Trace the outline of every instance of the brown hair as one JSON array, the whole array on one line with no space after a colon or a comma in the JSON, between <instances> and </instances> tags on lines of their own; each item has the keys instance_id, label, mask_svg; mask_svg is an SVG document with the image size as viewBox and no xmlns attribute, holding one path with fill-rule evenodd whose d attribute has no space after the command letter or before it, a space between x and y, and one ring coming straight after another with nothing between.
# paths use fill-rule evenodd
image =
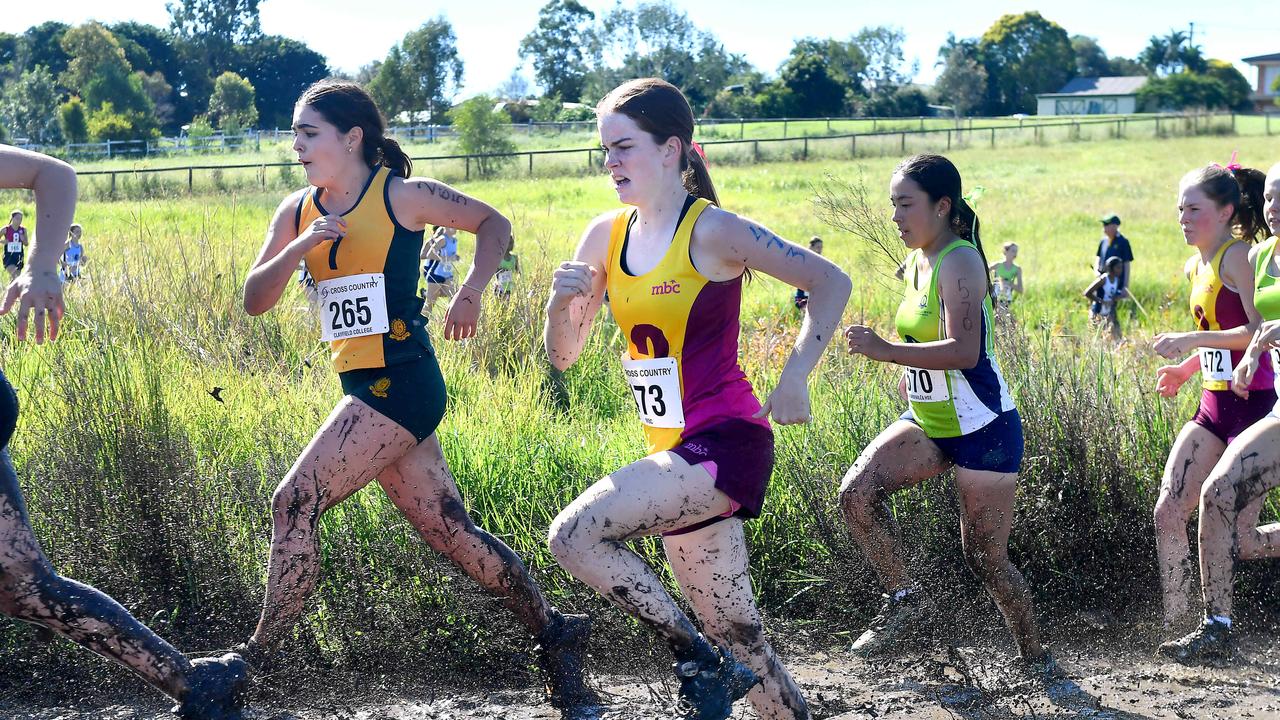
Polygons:
<instances>
[{"instance_id":1,"label":"brown hair","mask_svg":"<svg viewBox=\"0 0 1280 720\"><path fill-rule=\"evenodd\" d=\"M356 83L326 78L307 87L297 102L312 107L343 134L358 126L363 130L362 152L365 161L371 168L379 164L388 168L397 176L408 178L413 164L396 140L385 136L387 124L371 95L362 87Z\"/></svg>"},{"instance_id":2,"label":"brown hair","mask_svg":"<svg viewBox=\"0 0 1280 720\"><path fill-rule=\"evenodd\" d=\"M673 136L679 139L682 146L680 167L683 185L689 193L708 200L719 207L719 201L704 159L693 145L694 117L688 101L680 90L670 83L657 78L642 78L629 81L617 87L602 99L596 107L597 116L612 112L620 113L632 119L644 131L650 134L657 143L663 143Z\"/></svg>"},{"instance_id":3,"label":"brown hair","mask_svg":"<svg viewBox=\"0 0 1280 720\"><path fill-rule=\"evenodd\" d=\"M1180 187L1199 187L1219 208L1231 205L1234 211L1229 223L1238 236L1251 243L1265 237L1268 229L1264 214L1264 198L1266 175L1260 171L1252 168L1226 167L1213 164L1189 172L1181 180Z\"/></svg>"},{"instance_id":4,"label":"brown hair","mask_svg":"<svg viewBox=\"0 0 1280 720\"><path fill-rule=\"evenodd\" d=\"M980 255L984 267L989 266L979 236L979 220L975 212L962 195L962 181L958 170L950 160L938 154L924 153L906 158L895 168L895 174L911 180L920 186L933 203L945 197L950 199L949 227L955 235L974 244ZM990 292L990 278L987 278L988 292Z\"/></svg>"}]
</instances>

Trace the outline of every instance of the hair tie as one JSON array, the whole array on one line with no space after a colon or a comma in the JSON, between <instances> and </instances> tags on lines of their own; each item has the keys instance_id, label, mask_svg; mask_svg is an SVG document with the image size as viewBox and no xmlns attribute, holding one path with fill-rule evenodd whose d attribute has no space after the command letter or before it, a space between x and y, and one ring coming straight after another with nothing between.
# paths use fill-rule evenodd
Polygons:
<instances>
[{"instance_id":1,"label":"hair tie","mask_svg":"<svg viewBox=\"0 0 1280 720\"><path fill-rule=\"evenodd\" d=\"M704 165L709 166L704 150L696 141L691 141L690 146L691 151L695 152L701 159Z\"/></svg>"},{"instance_id":2,"label":"hair tie","mask_svg":"<svg viewBox=\"0 0 1280 720\"><path fill-rule=\"evenodd\" d=\"M1224 166L1217 163L1212 163L1213 167L1227 170L1234 173L1242 169L1242 165L1237 160L1238 154L1238 150L1233 150L1229 163Z\"/></svg>"}]
</instances>

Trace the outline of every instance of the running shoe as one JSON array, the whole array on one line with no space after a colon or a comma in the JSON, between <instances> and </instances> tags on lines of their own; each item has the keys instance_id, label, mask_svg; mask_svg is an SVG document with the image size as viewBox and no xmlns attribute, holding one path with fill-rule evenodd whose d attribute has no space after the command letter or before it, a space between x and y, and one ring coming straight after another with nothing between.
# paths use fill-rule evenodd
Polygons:
<instances>
[{"instance_id":1,"label":"running shoe","mask_svg":"<svg viewBox=\"0 0 1280 720\"><path fill-rule=\"evenodd\" d=\"M1197 629L1179 639L1163 643L1159 648L1159 654L1183 664L1203 664L1229 660L1232 654L1231 627L1225 624L1206 619Z\"/></svg>"},{"instance_id":2,"label":"running shoe","mask_svg":"<svg viewBox=\"0 0 1280 720\"><path fill-rule=\"evenodd\" d=\"M1079 708L1097 708L1099 702L1071 679L1049 652L1045 651L1039 658L1020 658L1019 662L1025 675L1034 683L1040 686L1054 705Z\"/></svg>"},{"instance_id":3,"label":"running shoe","mask_svg":"<svg viewBox=\"0 0 1280 720\"><path fill-rule=\"evenodd\" d=\"M917 642L925 636L928 614L920 591L915 590L899 598L889 595L883 595L884 602L879 612L872 620L869 626L852 645L851 652L860 656L867 657L884 653L903 642Z\"/></svg>"},{"instance_id":4,"label":"running shoe","mask_svg":"<svg viewBox=\"0 0 1280 720\"><path fill-rule=\"evenodd\" d=\"M582 718L593 717L604 704L600 697L585 683L585 668L589 638L591 633L591 622L589 616L577 614L560 615L558 620L544 631L537 648L538 664L543 672L550 704L563 712L565 718Z\"/></svg>"},{"instance_id":5,"label":"running shoe","mask_svg":"<svg viewBox=\"0 0 1280 720\"><path fill-rule=\"evenodd\" d=\"M248 681L248 664L237 653L228 653L218 657L200 658L192 661L192 670L188 678L188 689L181 702L171 710L184 720L240 720Z\"/></svg>"},{"instance_id":6,"label":"running shoe","mask_svg":"<svg viewBox=\"0 0 1280 720\"><path fill-rule=\"evenodd\" d=\"M750 668L734 659L729 650L717 649L715 660L678 662L672 665L680 683L679 696L675 711L677 720L724 720L731 715L733 702L745 696L760 680Z\"/></svg>"}]
</instances>

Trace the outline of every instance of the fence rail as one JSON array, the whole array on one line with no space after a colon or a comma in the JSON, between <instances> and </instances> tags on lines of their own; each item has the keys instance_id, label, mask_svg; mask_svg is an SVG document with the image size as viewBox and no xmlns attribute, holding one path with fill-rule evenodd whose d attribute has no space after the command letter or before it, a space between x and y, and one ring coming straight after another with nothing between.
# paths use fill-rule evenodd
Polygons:
<instances>
[{"instance_id":1,"label":"fence rail","mask_svg":"<svg viewBox=\"0 0 1280 720\"><path fill-rule=\"evenodd\" d=\"M847 142L847 150L840 150L839 154L825 153L826 157L857 157L869 155L868 146L879 154L894 152L906 153L909 142L917 138L932 136L932 149L949 150L957 145L970 146L980 142L995 148L1001 135L1031 131L1030 142L1047 142L1050 131L1065 130L1067 140L1081 139L1085 128L1102 127L1112 137L1125 137L1133 126L1151 126L1156 137L1172 131L1199 134L1217 129L1235 132L1238 116L1234 113L1153 115L1059 121L1022 122L971 128L961 126L883 130L867 132L768 138L707 140L700 143L712 161L760 162L764 154L761 149L788 143L792 150L790 158L808 160L812 144L830 148L834 143ZM414 156L413 161L432 163L461 163L461 178L469 180L474 174L484 176L522 159L527 160L515 172L531 176L535 175L535 158L580 156L581 163L560 163L560 168L571 173L601 167L604 154L599 147L580 148L535 150L485 154L447 154ZM185 174L186 191L194 192L197 173L214 173L216 186L228 171L253 171L252 181L240 185L257 185L266 190L269 169L278 169L282 177L292 183L296 161L238 164L208 164L168 167L83 171L78 173L83 178L109 177L108 195L115 197L122 177L140 180L166 174ZM730 150L739 147L750 151L747 157L716 157L718 149ZM1271 119L1268 115L1265 126L1265 133L1271 135Z\"/></svg>"}]
</instances>

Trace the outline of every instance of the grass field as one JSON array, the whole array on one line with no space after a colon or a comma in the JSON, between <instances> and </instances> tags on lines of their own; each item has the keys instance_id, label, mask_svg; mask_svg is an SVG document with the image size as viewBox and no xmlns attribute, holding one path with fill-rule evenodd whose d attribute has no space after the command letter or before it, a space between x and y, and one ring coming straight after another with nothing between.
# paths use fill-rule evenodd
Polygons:
<instances>
[{"instance_id":1,"label":"grass field","mask_svg":"<svg viewBox=\"0 0 1280 720\"><path fill-rule=\"evenodd\" d=\"M64 337L45 347L0 344L0 361L23 399L23 416L12 447L37 530L59 569L102 587L189 649L224 647L250 633L262 591L271 491L341 392L300 296L292 291L269 315L250 319L239 308L239 288L281 192L251 190L215 196L82 203L78 211L91 261L87 280L70 288ZM1280 159L1273 141L1261 136L1216 136L952 149L968 188L985 187L978 209L989 256L1006 240L1020 243L1028 295L1017 305L1018 328L999 337L1001 358L1027 427L1027 456L1012 547L1046 613L1082 607L1140 608L1156 601L1150 510L1170 440L1195 406L1194 392L1166 402L1154 397L1152 333L1189 327L1182 263L1189 255L1176 224L1176 183L1184 171L1238 152L1243 163L1265 168ZM557 603L600 611L601 633L635 643L635 630L555 566L542 540L551 517L588 483L642 454L641 436L616 366L622 340L602 317L581 362L562 376L549 372L539 343L549 267L568 256L588 219L617 205L603 177L502 179L459 185L512 217L522 264L514 301L488 303L479 339L459 344L437 342L452 400L440 437L473 515L527 558ZM522 642L513 622L417 541L380 491L370 488L324 517L324 577L296 646L301 657L394 672L406 662L437 674L500 667ZM843 531L834 502L839 479L864 445L900 412L894 369L849 358L834 346L812 380L815 423L778 430L778 463L764 517L750 525L755 582L767 613L828 639L858 626L872 613L879 589ZM900 292L889 278L893 262L822 225L811 199L829 177L869 186L872 198L884 198L895 157L720 165L712 155L712 172L725 205L800 243L816 233L855 283L846 318L888 329ZM1083 299L1104 212L1117 212L1136 255L1133 287L1151 316L1125 328L1130 342L1116 349L1088 332ZM960 558L953 491L935 481L895 498L895 508L922 570L981 599ZM759 391L770 390L800 323L786 287L759 276L745 291L741 360ZM31 657L29 632L7 624L0 629L0 655L15 672L27 672L16 661L102 667L60 644ZM1276 596L1259 594L1276 571L1249 568L1243 582L1245 599L1274 609ZM30 203L10 193L4 199L30 210ZM207 393L222 386L225 405Z\"/></svg>"}]
</instances>

